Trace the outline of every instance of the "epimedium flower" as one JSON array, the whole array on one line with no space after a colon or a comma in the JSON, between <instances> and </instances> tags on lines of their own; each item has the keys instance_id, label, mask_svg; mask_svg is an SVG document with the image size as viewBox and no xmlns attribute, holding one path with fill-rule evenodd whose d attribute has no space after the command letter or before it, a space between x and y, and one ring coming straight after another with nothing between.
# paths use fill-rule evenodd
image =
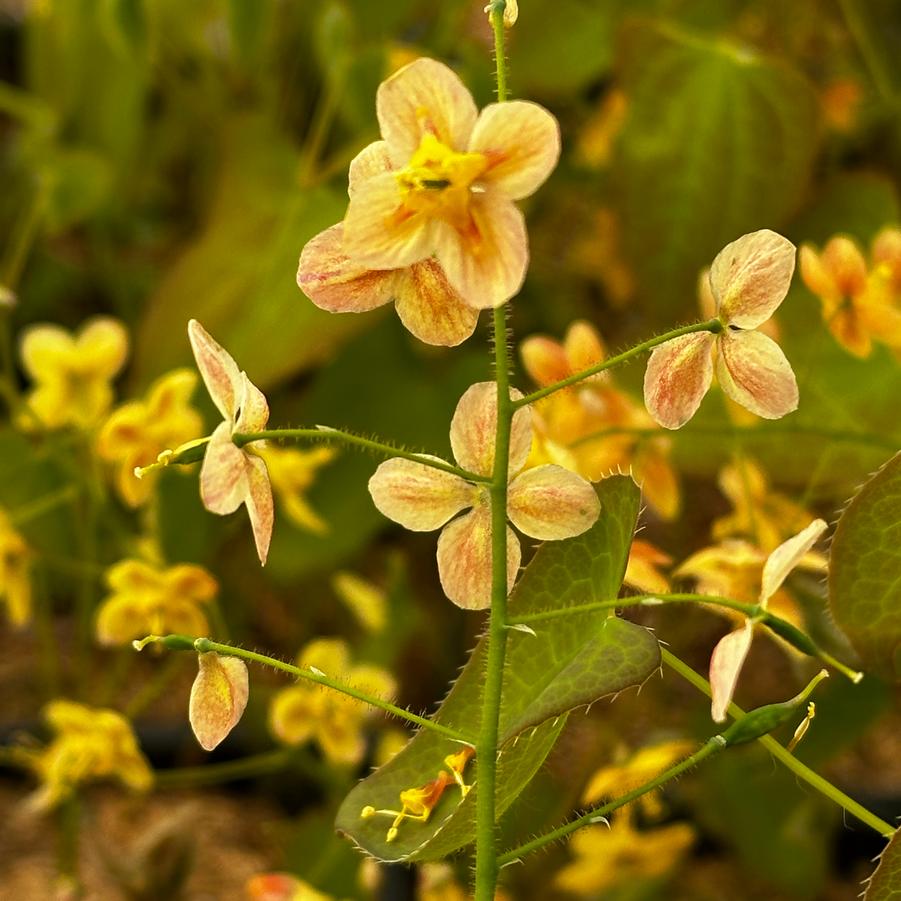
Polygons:
<instances>
[{"instance_id":1,"label":"epimedium flower","mask_svg":"<svg viewBox=\"0 0 901 901\"><path fill-rule=\"evenodd\" d=\"M189 702L189 722L199 743L204 750L211 751L221 743L239 721L246 707L249 695L249 679L246 664L237 657L219 655L213 651L198 653L198 673L192 686Z\"/></svg>"},{"instance_id":2,"label":"epimedium flower","mask_svg":"<svg viewBox=\"0 0 901 901\"><path fill-rule=\"evenodd\" d=\"M249 447L240 449L232 440L235 433L262 431L268 422L269 410L265 396L237 366L233 358L209 334L200 323L192 319L188 326L189 338L197 365L211 398L224 419L213 432L207 445L200 476L201 498L206 509L221 515L231 514L243 503L247 509L260 562L265 564L271 539L274 515L273 494L266 462Z\"/></svg>"},{"instance_id":3,"label":"epimedium flower","mask_svg":"<svg viewBox=\"0 0 901 901\"><path fill-rule=\"evenodd\" d=\"M474 309L498 307L520 290L529 260L524 218L514 202L532 194L552 172L560 153L559 127L551 114L536 104L520 101L490 104L480 114L469 91L451 69L436 60L421 58L404 67L379 86L376 105L382 140L366 147L350 165L350 203L343 224L342 252L359 265L381 270L402 269L435 256L452 288ZM386 157L391 171L383 171Z\"/></svg>"},{"instance_id":4,"label":"epimedium flower","mask_svg":"<svg viewBox=\"0 0 901 901\"><path fill-rule=\"evenodd\" d=\"M661 571L661 567L669 567L673 561L671 556L655 546L650 542L636 538L632 543L623 580L624 584L641 592L649 594L656 594L667 593L670 589L670 582L666 575Z\"/></svg>"},{"instance_id":5,"label":"epimedium flower","mask_svg":"<svg viewBox=\"0 0 901 901\"><path fill-rule=\"evenodd\" d=\"M34 555L32 550L22 536L15 528L8 514L0 509L0 599L5 602L9 621L15 629L23 628L31 620L32 600L31 567Z\"/></svg>"},{"instance_id":6,"label":"epimedium flower","mask_svg":"<svg viewBox=\"0 0 901 901\"><path fill-rule=\"evenodd\" d=\"M437 552L439 575L446 596L461 608L482 609L490 606L492 560L490 503L487 486L401 457L382 462L369 482L369 491L377 508L390 519L413 531L431 531L442 527ZM532 442L531 414L527 407L516 410L511 423L507 517L522 533L540 540L559 540L581 534L593 525L600 513L600 503L592 485L578 474L552 463L524 470ZM459 401L451 423L450 439L454 457L461 468L482 476L491 476L494 464L497 399L496 383L484 382L470 386ZM506 530L508 591L512 588L521 558L520 542L509 525ZM516 399L523 395L511 388L510 397Z\"/></svg>"},{"instance_id":7,"label":"epimedium flower","mask_svg":"<svg viewBox=\"0 0 901 901\"><path fill-rule=\"evenodd\" d=\"M105 579L112 592L102 602L97 614L96 631L97 640L104 645L120 645L149 634L163 635L170 633L199 636L210 631L205 608L218 592L218 583L203 567L189 564L180 564L165 568L135 559L125 559L108 568Z\"/></svg>"},{"instance_id":8,"label":"epimedium flower","mask_svg":"<svg viewBox=\"0 0 901 901\"><path fill-rule=\"evenodd\" d=\"M645 402L649 412L660 425L670 429L680 428L694 415L711 384L715 368L719 385L727 396L756 415L771 419L780 418L798 407L798 389L794 374L783 352L774 341L758 330L780 305L788 291L794 269L795 247L790 241L770 230L761 230L743 236L725 247L712 262L709 279L722 329L719 333L704 332L690 333L666 342L652 351L644 379Z\"/></svg>"},{"instance_id":9,"label":"epimedium flower","mask_svg":"<svg viewBox=\"0 0 901 901\"><path fill-rule=\"evenodd\" d=\"M248 901L337 901L335 896L322 893L306 882L288 873L261 873L250 878L247 882L245 887Z\"/></svg>"}]
</instances>

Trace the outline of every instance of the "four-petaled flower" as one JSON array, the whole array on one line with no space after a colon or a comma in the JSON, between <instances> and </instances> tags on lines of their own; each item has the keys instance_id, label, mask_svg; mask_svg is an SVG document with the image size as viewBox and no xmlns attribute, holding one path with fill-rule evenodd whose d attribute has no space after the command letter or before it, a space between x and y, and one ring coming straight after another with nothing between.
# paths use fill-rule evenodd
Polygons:
<instances>
[{"instance_id":1,"label":"four-petaled flower","mask_svg":"<svg viewBox=\"0 0 901 901\"><path fill-rule=\"evenodd\" d=\"M438 541L438 566L441 583L447 597L462 608L481 609L490 606L492 559L490 498L486 483L476 484L457 475L400 457L383 462L368 483L375 506L387 517L414 531L430 531L444 526ZM525 535L542 540L558 540L581 534L595 523L601 508L593 485L577 474L552 463L523 470L532 444L531 413L526 407L516 411L511 424L507 505L507 517ZM473 474L488 477L493 473L497 416L497 388L494 382L472 384L459 401L451 424L450 437L453 454L459 465ZM510 527L506 527L508 592L512 587L521 559L520 542ZM511 389L511 397L517 399L523 395ZM454 519L461 511L471 508L470 512Z\"/></svg>"},{"instance_id":2,"label":"four-petaled flower","mask_svg":"<svg viewBox=\"0 0 901 901\"><path fill-rule=\"evenodd\" d=\"M231 514L243 503L249 515L257 551L261 564L265 564L271 539L274 516L272 489L265 461L249 448L240 448L233 442L233 434L262 431L268 422L269 408L265 397L229 355L195 319L188 324L188 334L197 365L212 400L224 418L211 435L205 454L200 476L200 488L203 504L209 511L222 515Z\"/></svg>"},{"instance_id":3,"label":"four-petaled flower","mask_svg":"<svg viewBox=\"0 0 901 901\"><path fill-rule=\"evenodd\" d=\"M744 236L726 246L715 258L710 271L710 284L722 329L717 335L710 332L690 333L666 342L655 349L649 359L644 382L645 402L650 413L659 424L670 429L680 428L694 415L711 384L715 364L718 381L726 395L756 415L770 419L780 418L798 407L798 390L793 371L779 346L756 328L768 320L784 299L794 270L795 248L787 239L769 230L762 230Z\"/></svg>"}]
</instances>

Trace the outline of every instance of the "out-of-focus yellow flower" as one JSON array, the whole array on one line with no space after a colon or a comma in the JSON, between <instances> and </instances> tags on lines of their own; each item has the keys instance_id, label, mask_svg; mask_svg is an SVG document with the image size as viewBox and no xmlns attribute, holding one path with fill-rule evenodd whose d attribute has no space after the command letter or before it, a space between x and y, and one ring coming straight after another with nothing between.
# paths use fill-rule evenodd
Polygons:
<instances>
[{"instance_id":1,"label":"out-of-focus yellow flower","mask_svg":"<svg viewBox=\"0 0 901 901\"><path fill-rule=\"evenodd\" d=\"M335 574L332 579L332 586L336 594L352 612L356 618L367 631L376 633L383 630L387 622L388 604L385 592L374 584L350 572L342 571Z\"/></svg>"},{"instance_id":2,"label":"out-of-focus yellow flower","mask_svg":"<svg viewBox=\"0 0 901 901\"><path fill-rule=\"evenodd\" d=\"M335 901L334 896L323 893L314 888L306 882L286 873L267 873L255 875L247 882L245 887L248 901Z\"/></svg>"},{"instance_id":3,"label":"out-of-focus yellow flower","mask_svg":"<svg viewBox=\"0 0 901 901\"><path fill-rule=\"evenodd\" d=\"M39 810L48 809L69 797L75 788L88 781L109 778L117 779L135 791L147 791L153 782L152 771L139 746L128 720L113 710L89 707L66 700L55 700L45 707L44 717L56 736L41 750L19 749L19 756L43 784L30 800L30 807Z\"/></svg>"},{"instance_id":4,"label":"out-of-focus yellow flower","mask_svg":"<svg viewBox=\"0 0 901 901\"><path fill-rule=\"evenodd\" d=\"M5 602L9 620L14 628L21 628L30 622L32 603L31 566L33 554L25 540L15 529L9 517L4 511L0 510L0 599Z\"/></svg>"},{"instance_id":5,"label":"out-of-focus yellow flower","mask_svg":"<svg viewBox=\"0 0 901 901\"><path fill-rule=\"evenodd\" d=\"M127 559L116 564L107 571L106 580L112 592L103 602L98 612L96 630L98 642L105 645L119 645L150 634L162 635L172 633L203 637L209 630L205 607L218 591L217 581L201 566L182 564L164 569L136 559Z\"/></svg>"},{"instance_id":6,"label":"out-of-focus yellow flower","mask_svg":"<svg viewBox=\"0 0 901 901\"><path fill-rule=\"evenodd\" d=\"M286 448L260 441L252 450L266 462L272 488L288 518L298 527L317 534L326 534L329 529L327 522L311 507L303 494L314 484L318 469L333 460L338 454L337 449L323 446L307 450L295 448Z\"/></svg>"},{"instance_id":7,"label":"out-of-focus yellow flower","mask_svg":"<svg viewBox=\"0 0 901 901\"><path fill-rule=\"evenodd\" d=\"M896 303L901 299L901 228L895 227L884 227L874 238L871 250L871 256L873 265L886 280Z\"/></svg>"},{"instance_id":8,"label":"out-of-focus yellow flower","mask_svg":"<svg viewBox=\"0 0 901 901\"><path fill-rule=\"evenodd\" d=\"M37 425L49 429L71 426L82 429L90 429L100 424L112 404L113 396L112 381L122 368L128 353L128 336L125 327L115 319L100 317L87 322L75 336L57 325L39 325L31 328L23 335L20 351L24 369L35 384L26 399L29 410L20 417L20 426L32 430Z\"/></svg>"},{"instance_id":9,"label":"out-of-focus yellow flower","mask_svg":"<svg viewBox=\"0 0 901 901\"><path fill-rule=\"evenodd\" d=\"M165 374L152 384L144 399L127 402L114 411L101 429L97 449L101 458L116 465L115 484L122 498L129 506L136 507L145 502L153 492L157 476L155 471L147 472L142 479L135 478L135 469L153 464L164 450L177 447L204 434L202 417L189 403L197 382L197 375L189 369L178 369Z\"/></svg>"},{"instance_id":10,"label":"out-of-focus yellow flower","mask_svg":"<svg viewBox=\"0 0 901 901\"><path fill-rule=\"evenodd\" d=\"M381 732L377 741L374 756L374 765L378 767L383 766L396 756L406 745L410 741L410 736L400 728L389 728Z\"/></svg>"},{"instance_id":11,"label":"out-of-focus yellow flower","mask_svg":"<svg viewBox=\"0 0 901 901\"><path fill-rule=\"evenodd\" d=\"M825 85L820 92L820 102L826 124L831 130L841 133L850 133L857 124L863 95L862 87L857 79L849 78L838 78Z\"/></svg>"},{"instance_id":12,"label":"out-of-focus yellow flower","mask_svg":"<svg viewBox=\"0 0 901 901\"><path fill-rule=\"evenodd\" d=\"M622 90L614 88L605 95L597 108L587 119L578 138L577 149L577 160L590 168L597 169L606 167L611 160L617 139L626 120L628 109L627 95Z\"/></svg>"},{"instance_id":13,"label":"out-of-focus yellow flower","mask_svg":"<svg viewBox=\"0 0 901 901\"><path fill-rule=\"evenodd\" d=\"M673 561L670 556L649 542L639 539L634 539L630 551L624 580L625 584L641 592L648 594L659 594L669 592L670 586L669 579L661 572L659 568L671 565Z\"/></svg>"},{"instance_id":14,"label":"out-of-focus yellow flower","mask_svg":"<svg viewBox=\"0 0 901 901\"><path fill-rule=\"evenodd\" d=\"M309 684L297 684L277 692L272 701L269 712L270 729L279 740L289 745L298 745L314 739L330 759L338 764L355 764L361 760L365 751L363 727L371 711L364 703L340 693ZM306 645L297 657L298 667L321 672L377 697L388 699L396 694L396 682L388 672L376 666L351 664L349 650L345 642L339 639L317 639Z\"/></svg>"},{"instance_id":15,"label":"out-of-focus yellow flower","mask_svg":"<svg viewBox=\"0 0 901 901\"><path fill-rule=\"evenodd\" d=\"M436 863L424 863L419 869L419 878L417 894L417 901L470 901L472 896L462 888L457 880L452 866L446 863ZM495 901L510 901L510 897L504 890L499 888L495 894Z\"/></svg>"}]
</instances>

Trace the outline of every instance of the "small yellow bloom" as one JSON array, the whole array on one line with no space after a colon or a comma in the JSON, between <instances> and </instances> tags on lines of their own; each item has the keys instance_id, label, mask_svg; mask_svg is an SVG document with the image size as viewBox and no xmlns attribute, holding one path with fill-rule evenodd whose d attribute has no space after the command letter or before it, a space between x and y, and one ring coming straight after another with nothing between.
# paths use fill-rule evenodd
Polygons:
<instances>
[{"instance_id":1,"label":"small yellow bloom","mask_svg":"<svg viewBox=\"0 0 901 901\"><path fill-rule=\"evenodd\" d=\"M178 369L165 374L151 385L144 399L127 402L114 411L101 429L97 449L101 458L116 465L115 484L122 498L129 506L136 507L144 503L153 492L157 475L155 471L147 472L141 480L135 477L135 469L153 464L162 452L203 436L203 422L201 416L189 403L197 382L197 375L189 369Z\"/></svg>"},{"instance_id":2,"label":"small yellow bloom","mask_svg":"<svg viewBox=\"0 0 901 901\"><path fill-rule=\"evenodd\" d=\"M322 446L307 450L283 447L260 441L253 448L255 454L262 458L267 467L272 488L288 518L300 528L316 534L326 534L329 530L328 524L310 505L303 494L314 484L318 469L333 460L339 454L336 449Z\"/></svg>"},{"instance_id":3,"label":"small yellow bloom","mask_svg":"<svg viewBox=\"0 0 901 901\"><path fill-rule=\"evenodd\" d=\"M363 727L371 712L364 703L340 693L307 683L300 683L277 692L268 710L270 729L279 740L288 745L298 745L314 739L329 759L340 764L356 764L362 759L365 749ZM349 650L345 642L339 639L317 639L305 645L296 661L299 667L323 673L377 697L388 699L396 694L396 683L389 673L379 667L351 664Z\"/></svg>"},{"instance_id":4,"label":"small yellow bloom","mask_svg":"<svg viewBox=\"0 0 901 901\"><path fill-rule=\"evenodd\" d=\"M628 110L628 102L626 94L622 90L614 88L606 94L585 122L579 135L577 147L577 157L580 162L593 169L605 168L611 161L617 140L626 121Z\"/></svg>"},{"instance_id":5,"label":"small yellow bloom","mask_svg":"<svg viewBox=\"0 0 901 901\"><path fill-rule=\"evenodd\" d=\"M108 778L116 778L134 791L147 791L153 782L152 771L139 746L128 720L113 710L89 707L65 700L56 700L47 705L43 714L56 736L40 751L21 749L19 755L43 784L30 800L30 806L40 811L50 808L67 798L77 786L89 781Z\"/></svg>"},{"instance_id":6,"label":"small yellow bloom","mask_svg":"<svg viewBox=\"0 0 901 901\"><path fill-rule=\"evenodd\" d=\"M70 426L89 430L100 423L112 404L113 394L111 383L123 366L128 352L128 336L124 326L118 320L102 317L87 322L75 336L57 325L40 325L30 328L22 338L20 351L24 369L35 383L26 399L30 411L21 417L20 426L31 430L38 422L42 428L55 429Z\"/></svg>"},{"instance_id":7,"label":"small yellow bloom","mask_svg":"<svg viewBox=\"0 0 901 901\"><path fill-rule=\"evenodd\" d=\"M9 620L14 628L21 628L30 621L32 601L31 568L33 553L24 539L14 528L8 515L0 509L0 600L5 601Z\"/></svg>"},{"instance_id":8,"label":"small yellow bloom","mask_svg":"<svg viewBox=\"0 0 901 901\"><path fill-rule=\"evenodd\" d=\"M460 885L453 868L450 864L436 862L423 864L419 868L419 873L417 901L471 901L472 896ZM495 894L495 901L511 901L509 894L499 887Z\"/></svg>"},{"instance_id":9,"label":"small yellow bloom","mask_svg":"<svg viewBox=\"0 0 901 901\"><path fill-rule=\"evenodd\" d=\"M336 594L353 613L356 618L367 631L375 633L382 631L386 625L388 612L388 601L384 591L372 583L350 572L342 571L335 574L332 579L332 586Z\"/></svg>"},{"instance_id":10,"label":"small yellow bloom","mask_svg":"<svg viewBox=\"0 0 901 901\"><path fill-rule=\"evenodd\" d=\"M670 556L649 542L641 539L634 539L630 551L624 580L625 584L646 594L660 594L668 592L670 588L669 579L660 571L660 567L669 566L673 562Z\"/></svg>"},{"instance_id":11,"label":"small yellow bloom","mask_svg":"<svg viewBox=\"0 0 901 901\"><path fill-rule=\"evenodd\" d=\"M334 896L325 894L314 888L306 882L286 873L266 873L257 875L248 880L245 888L249 901L335 901Z\"/></svg>"},{"instance_id":12,"label":"small yellow bloom","mask_svg":"<svg viewBox=\"0 0 901 901\"><path fill-rule=\"evenodd\" d=\"M96 629L98 642L105 645L121 645L150 634L163 635L170 632L200 637L210 632L205 607L219 590L216 580L201 566L182 564L164 569L136 559L127 559L116 564L107 571L106 580L112 592L102 603L98 613Z\"/></svg>"}]
</instances>

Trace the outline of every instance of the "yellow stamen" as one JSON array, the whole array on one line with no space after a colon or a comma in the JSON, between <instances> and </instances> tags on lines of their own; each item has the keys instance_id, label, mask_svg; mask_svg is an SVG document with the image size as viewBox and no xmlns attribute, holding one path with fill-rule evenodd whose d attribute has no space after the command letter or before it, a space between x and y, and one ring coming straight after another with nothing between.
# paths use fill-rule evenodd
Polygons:
<instances>
[{"instance_id":1,"label":"yellow stamen","mask_svg":"<svg viewBox=\"0 0 901 901\"><path fill-rule=\"evenodd\" d=\"M804 737L816 712L814 701L808 704L807 714L797 728L791 741L786 749L791 753Z\"/></svg>"},{"instance_id":2,"label":"yellow stamen","mask_svg":"<svg viewBox=\"0 0 901 901\"><path fill-rule=\"evenodd\" d=\"M472 787L464 782L463 773L470 759L474 756L475 752L473 748L466 746L459 751L444 758L444 763L450 768L453 779L460 788L463 797L465 798Z\"/></svg>"}]
</instances>

